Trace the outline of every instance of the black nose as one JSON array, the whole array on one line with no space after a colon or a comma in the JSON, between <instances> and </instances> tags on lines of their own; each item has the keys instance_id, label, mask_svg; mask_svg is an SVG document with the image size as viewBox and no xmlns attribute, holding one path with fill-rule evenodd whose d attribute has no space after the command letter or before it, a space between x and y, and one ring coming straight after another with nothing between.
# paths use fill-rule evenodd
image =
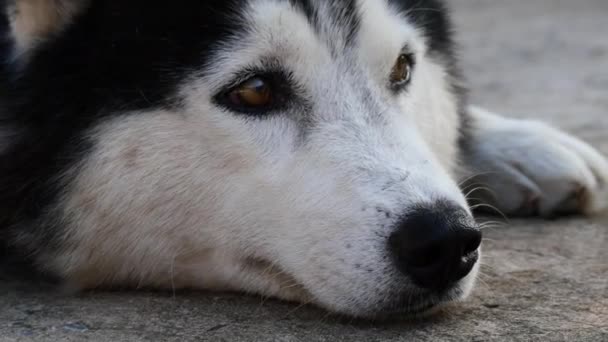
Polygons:
<instances>
[{"instance_id":1,"label":"black nose","mask_svg":"<svg viewBox=\"0 0 608 342\"><path fill-rule=\"evenodd\" d=\"M420 207L410 212L398 223L396 231L389 237L389 246L399 269L413 280L415 284L423 288L438 291L444 290L468 275L475 265L479 257L477 250L481 246L482 234L475 226L473 220L465 210L455 205L442 202L436 205Z\"/></svg>"}]
</instances>

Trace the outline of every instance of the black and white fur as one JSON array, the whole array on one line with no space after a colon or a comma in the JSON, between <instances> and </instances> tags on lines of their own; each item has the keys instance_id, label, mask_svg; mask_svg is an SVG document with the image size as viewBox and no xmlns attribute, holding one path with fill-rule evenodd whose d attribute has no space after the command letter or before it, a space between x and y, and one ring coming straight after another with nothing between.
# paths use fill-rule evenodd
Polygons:
<instances>
[{"instance_id":1,"label":"black and white fur","mask_svg":"<svg viewBox=\"0 0 608 342\"><path fill-rule=\"evenodd\" d=\"M386 244L398 221L416 206L448 201L470 211L462 185L482 183L491 191L482 199L508 214L552 216L563 213L597 213L608 206L608 163L598 152L578 139L541 123L504 118L468 105L456 62L447 11L440 0L191 0L177 1L107 0L1 0L0 5L0 59L0 233L6 246L73 287L88 288L117 286L233 290L316 304L335 312L366 317L395 312L415 312L467 296L472 290L478 267L442 295L422 291L393 266ZM233 111L217 102L217 96L248 74L258 72L278 74L290 94L290 102L278 112L250 115ZM395 94L387 84L392 65L404 50L416 60L411 82L406 89Z\"/></svg>"}]
</instances>

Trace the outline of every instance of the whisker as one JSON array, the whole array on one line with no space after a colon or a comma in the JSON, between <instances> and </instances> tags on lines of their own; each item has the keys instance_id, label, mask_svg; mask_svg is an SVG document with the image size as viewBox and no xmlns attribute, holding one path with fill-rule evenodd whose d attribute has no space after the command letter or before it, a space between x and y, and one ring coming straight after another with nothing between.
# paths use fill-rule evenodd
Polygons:
<instances>
[{"instance_id":1,"label":"whisker","mask_svg":"<svg viewBox=\"0 0 608 342\"><path fill-rule=\"evenodd\" d=\"M498 222L483 222L478 225L480 230L493 230L503 228L507 226L507 224L506 223Z\"/></svg>"},{"instance_id":2,"label":"whisker","mask_svg":"<svg viewBox=\"0 0 608 342\"><path fill-rule=\"evenodd\" d=\"M271 297L268 295L261 295L260 298L261 299L259 307L262 308Z\"/></svg>"},{"instance_id":3,"label":"whisker","mask_svg":"<svg viewBox=\"0 0 608 342\"><path fill-rule=\"evenodd\" d=\"M486 261L482 260L482 261L480 264L480 273L481 273L485 276L491 277L491 276L484 273L483 272L484 269L493 272L497 271L496 270L494 266ZM486 259L488 258L487 256Z\"/></svg>"},{"instance_id":4,"label":"whisker","mask_svg":"<svg viewBox=\"0 0 608 342\"><path fill-rule=\"evenodd\" d=\"M483 274L478 274L476 281L477 281L479 285L480 285L487 290L490 290L491 288L489 284L482 278Z\"/></svg>"},{"instance_id":5,"label":"whisker","mask_svg":"<svg viewBox=\"0 0 608 342\"><path fill-rule=\"evenodd\" d=\"M458 186L461 187L477 177L482 176L479 174L475 174L466 178L458 183Z\"/></svg>"},{"instance_id":6,"label":"whisker","mask_svg":"<svg viewBox=\"0 0 608 342\"><path fill-rule=\"evenodd\" d=\"M479 227L479 229L496 229L505 227L505 225L499 224L480 224Z\"/></svg>"},{"instance_id":7,"label":"whisker","mask_svg":"<svg viewBox=\"0 0 608 342\"><path fill-rule=\"evenodd\" d=\"M486 208L494 210L497 213L501 216L503 217L506 222L510 222L508 218L504 213L494 206L489 204L482 203L472 206L471 209L473 211L479 208Z\"/></svg>"},{"instance_id":8,"label":"whisker","mask_svg":"<svg viewBox=\"0 0 608 342\"><path fill-rule=\"evenodd\" d=\"M329 321L329 319L332 315L332 313L328 311L327 311L325 315L320 319L320 323L325 323Z\"/></svg>"},{"instance_id":9,"label":"whisker","mask_svg":"<svg viewBox=\"0 0 608 342\"><path fill-rule=\"evenodd\" d=\"M498 172L492 171L486 171L488 172L483 172L474 174L465 179L458 184L459 186L459 187L465 184L469 181L475 178L482 176L484 176L497 173Z\"/></svg>"},{"instance_id":10,"label":"whisker","mask_svg":"<svg viewBox=\"0 0 608 342\"><path fill-rule=\"evenodd\" d=\"M486 186L488 185L484 183L474 182L476 183L472 183L465 185L467 186L459 186L462 192L468 191L470 189L477 186Z\"/></svg>"},{"instance_id":11,"label":"whisker","mask_svg":"<svg viewBox=\"0 0 608 342\"><path fill-rule=\"evenodd\" d=\"M468 200L471 195L475 192L480 190L484 190L488 192L494 196L496 196L496 193L491 189L485 186L479 186L471 190L466 194L465 193L465 198Z\"/></svg>"},{"instance_id":12,"label":"whisker","mask_svg":"<svg viewBox=\"0 0 608 342\"><path fill-rule=\"evenodd\" d=\"M484 221L479 224L481 225L497 225L501 226L506 224L506 222L498 221Z\"/></svg>"},{"instance_id":13,"label":"whisker","mask_svg":"<svg viewBox=\"0 0 608 342\"><path fill-rule=\"evenodd\" d=\"M286 284L291 284L289 285L285 285L281 284L280 287L281 290L285 290L301 286L299 283L291 281L287 282L284 283Z\"/></svg>"},{"instance_id":14,"label":"whisker","mask_svg":"<svg viewBox=\"0 0 608 342\"><path fill-rule=\"evenodd\" d=\"M292 315L299 310L300 310L305 307L312 303L312 300L308 300L308 301L302 303L293 309L288 312L285 316L286 318Z\"/></svg>"},{"instance_id":15,"label":"whisker","mask_svg":"<svg viewBox=\"0 0 608 342\"><path fill-rule=\"evenodd\" d=\"M481 223L483 224L479 224L479 226L481 229L496 228L500 228L504 226L503 224L495 223Z\"/></svg>"}]
</instances>

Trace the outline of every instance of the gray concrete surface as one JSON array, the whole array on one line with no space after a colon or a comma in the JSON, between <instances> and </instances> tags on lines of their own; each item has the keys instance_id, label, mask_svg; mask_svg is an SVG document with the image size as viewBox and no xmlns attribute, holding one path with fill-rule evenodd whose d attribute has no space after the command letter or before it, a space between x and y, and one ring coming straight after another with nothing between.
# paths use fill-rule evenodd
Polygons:
<instances>
[{"instance_id":1,"label":"gray concrete surface","mask_svg":"<svg viewBox=\"0 0 608 342\"><path fill-rule=\"evenodd\" d=\"M197 293L142 293L104 292L67 296L54 293L44 286L19 281L0 274L0 341L305 341L585 341L608 341L608 217L591 219L568 219L560 221L513 221L509 226L487 231L485 245L486 256L481 283L470 301L451 308L437 317L419 322L385 323L366 323L337 320L316 309L240 296ZM468 73L474 102L517 116L530 115L545 119L591 141L608 155L608 0L450 0L462 41L464 66Z\"/></svg>"}]
</instances>

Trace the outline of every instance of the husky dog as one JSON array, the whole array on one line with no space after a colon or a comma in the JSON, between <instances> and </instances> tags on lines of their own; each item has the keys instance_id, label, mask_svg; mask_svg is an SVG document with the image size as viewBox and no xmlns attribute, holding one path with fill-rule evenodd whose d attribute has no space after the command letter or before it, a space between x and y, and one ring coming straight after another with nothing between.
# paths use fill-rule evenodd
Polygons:
<instances>
[{"instance_id":1,"label":"husky dog","mask_svg":"<svg viewBox=\"0 0 608 342\"><path fill-rule=\"evenodd\" d=\"M0 229L4 246L76 289L118 287L187 288L243 292L319 305L329 311L359 317L419 314L467 296L473 288L481 254L481 232L472 215L465 186L480 184L489 189L473 196L507 214L544 217L565 214L593 214L608 207L608 162L596 150L576 138L541 123L504 118L468 105L456 59L448 14L441 0L198 0L167 1L129 0L2 0L1 4L0 159Z\"/></svg>"}]
</instances>

